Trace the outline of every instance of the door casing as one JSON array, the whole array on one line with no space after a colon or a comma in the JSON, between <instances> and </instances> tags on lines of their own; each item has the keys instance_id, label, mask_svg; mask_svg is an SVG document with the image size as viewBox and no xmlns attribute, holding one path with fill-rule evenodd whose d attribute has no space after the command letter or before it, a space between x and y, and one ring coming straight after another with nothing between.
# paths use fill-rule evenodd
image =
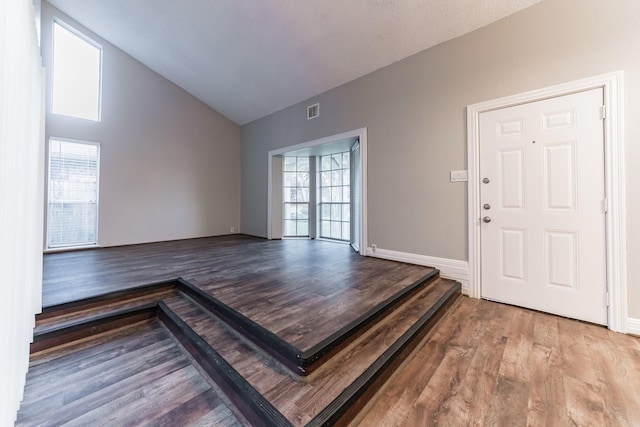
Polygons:
<instances>
[{"instance_id":1,"label":"door casing","mask_svg":"<svg viewBox=\"0 0 640 427\"><path fill-rule=\"evenodd\" d=\"M480 156L479 122L481 113L597 88L602 88L604 93L605 117L604 123L605 167L605 191L608 204L605 226L607 251L606 258L608 297L608 326L612 331L627 333L627 283L625 173L623 125L623 71L618 71L545 88L474 104L467 106L468 197L469 281L469 296L480 299L481 293L481 268L480 227L481 221L479 161Z\"/></svg>"}]
</instances>

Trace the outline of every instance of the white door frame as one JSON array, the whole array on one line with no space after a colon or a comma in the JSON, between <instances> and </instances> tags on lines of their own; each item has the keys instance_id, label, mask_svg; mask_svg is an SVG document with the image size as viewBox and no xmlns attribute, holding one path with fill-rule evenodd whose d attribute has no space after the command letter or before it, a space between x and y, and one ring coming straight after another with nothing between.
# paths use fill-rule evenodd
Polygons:
<instances>
[{"instance_id":1,"label":"white door frame","mask_svg":"<svg viewBox=\"0 0 640 427\"><path fill-rule=\"evenodd\" d=\"M360 198L361 202L360 217L360 255L365 256L368 238L367 235L367 129L366 127L326 137L274 150L268 151L268 199L267 222L267 239L272 240L272 231L271 227L272 221L272 164L273 156L281 155L291 151L312 147L336 141L355 137L359 138L360 144L360 161L361 165L360 169L361 191Z\"/></svg>"},{"instance_id":2,"label":"white door frame","mask_svg":"<svg viewBox=\"0 0 640 427\"><path fill-rule=\"evenodd\" d=\"M550 87L479 103L467 106L468 195L469 283L469 296L476 298L481 298L481 256L480 239L481 235L480 182L479 115L484 112L598 88L602 88L604 93L605 118L604 125L605 163L605 192L608 203L608 210L605 221L606 233L606 260L608 295L608 326L612 331L627 333L627 268L626 239L625 166L623 127L623 71L618 71Z\"/></svg>"}]
</instances>

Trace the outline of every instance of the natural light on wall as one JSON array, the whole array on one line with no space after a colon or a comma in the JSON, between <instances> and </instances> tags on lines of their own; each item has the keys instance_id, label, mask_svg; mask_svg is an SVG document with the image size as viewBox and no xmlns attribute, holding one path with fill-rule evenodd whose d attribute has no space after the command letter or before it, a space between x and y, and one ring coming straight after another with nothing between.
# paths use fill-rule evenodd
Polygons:
<instances>
[{"instance_id":1,"label":"natural light on wall","mask_svg":"<svg viewBox=\"0 0 640 427\"><path fill-rule=\"evenodd\" d=\"M101 66L102 48L93 42L73 32L58 22L54 21L53 28L53 80L52 113L97 121L100 121Z\"/></svg>"}]
</instances>

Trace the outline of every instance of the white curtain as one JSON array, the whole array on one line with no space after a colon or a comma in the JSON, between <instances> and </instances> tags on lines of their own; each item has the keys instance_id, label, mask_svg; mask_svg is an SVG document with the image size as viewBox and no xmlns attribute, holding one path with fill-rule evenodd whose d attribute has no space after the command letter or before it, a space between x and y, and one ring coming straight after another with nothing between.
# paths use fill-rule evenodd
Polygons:
<instances>
[{"instance_id":1,"label":"white curtain","mask_svg":"<svg viewBox=\"0 0 640 427\"><path fill-rule=\"evenodd\" d=\"M44 77L36 28L35 10L31 0L1 0L0 5L0 379L0 425L12 425L22 398L29 358L29 346L33 336L34 317L41 307L44 163L43 110Z\"/></svg>"}]
</instances>

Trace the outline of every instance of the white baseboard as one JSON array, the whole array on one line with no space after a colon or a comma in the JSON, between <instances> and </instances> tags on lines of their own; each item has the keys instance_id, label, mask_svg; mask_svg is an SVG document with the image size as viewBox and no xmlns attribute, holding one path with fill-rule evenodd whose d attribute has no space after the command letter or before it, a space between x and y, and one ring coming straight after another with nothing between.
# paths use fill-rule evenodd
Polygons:
<instances>
[{"instance_id":1,"label":"white baseboard","mask_svg":"<svg viewBox=\"0 0 640 427\"><path fill-rule=\"evenodd\" d=\"M464 261L441 258L389 250L378 248L374 251L371 247L367 247L366 254L368 256L426 266L437 268L440 272L441 277L458 281L462 286L462 292L465 296L469 294L469 269L468 262Z\"/></svg>"},{"instance_id":2,"label":"white baseboard","mask_svg":"<svg viewBox=\"0 0 640 427\"><path fill-rule=\"evenodd\" d=\"M640 336L640 319L632 318L628 318L627 323L627 333Z\"/></svg>"}]
</instances>

